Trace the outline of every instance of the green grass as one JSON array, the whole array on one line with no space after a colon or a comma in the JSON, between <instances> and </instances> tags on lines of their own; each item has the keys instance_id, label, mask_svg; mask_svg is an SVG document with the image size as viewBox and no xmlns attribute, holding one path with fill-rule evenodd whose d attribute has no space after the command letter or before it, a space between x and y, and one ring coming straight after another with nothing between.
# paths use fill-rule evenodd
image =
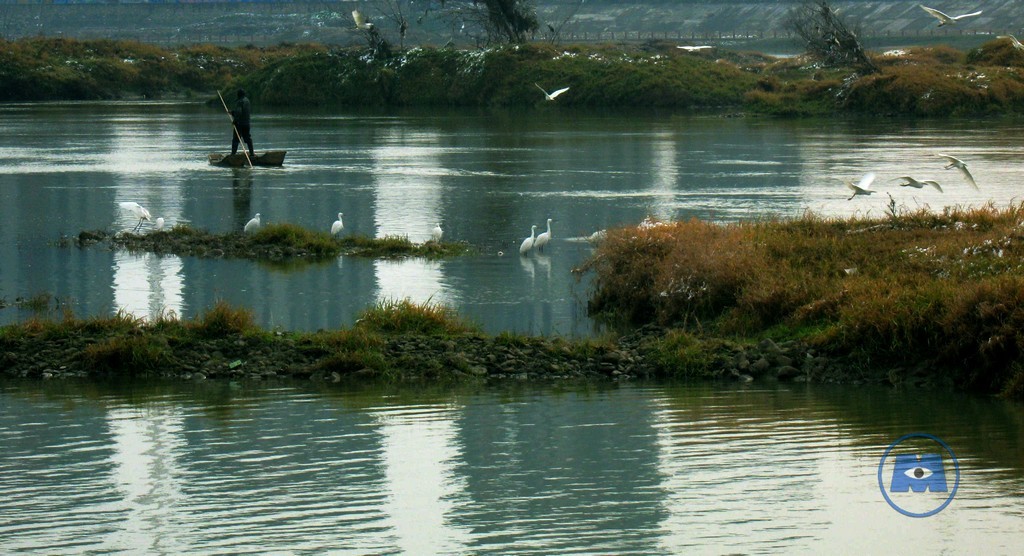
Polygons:
<instances>
[{"instance_id":1,"label":"green grass","mask_svg":"<svg viewBox=\"0 0 1024 556\"><path fill-rule=\"evenodd\" d=\"M385 334L410 334L444 336L479 332L478 328L459 317L451 308L441 304L432 302L416 303L408 299L399 300L389 299L380 301L375 306L359 315L356 326L360 329Z\"/></svg>"}]
</instances>

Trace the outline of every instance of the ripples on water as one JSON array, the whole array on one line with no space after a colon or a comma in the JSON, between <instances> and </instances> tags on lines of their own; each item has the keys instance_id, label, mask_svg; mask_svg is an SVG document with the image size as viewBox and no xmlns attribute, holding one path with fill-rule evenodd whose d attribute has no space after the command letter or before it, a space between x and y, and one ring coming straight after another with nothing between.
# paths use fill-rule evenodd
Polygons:
<instances>
[{"instance_id":1,"label":"ripples on water","mask_svg":"<svg viewBox=\"0 0 1024 556\"><path fill-rule=\"evenodd\" d=\"M881 194L849 201L843 182L873 170L879 175L874 186L908 208L1009 202L1017 198L1024 178L1024 128L1011 121L829 121L728 118L660 112L583 112L550 107L527 112L458 110L390 114L256 113L256 147L288 149L285 168L236 171L206 165L206 153L225 150L230 140L222 113L196 103L116 103L0 104L0 237L0 296L10 300L46 292L61 298L79 315L107 315L123 307L143 318L169 310L186 318L203 312L219 299L251 309L262 326L310 330L351 325L362 310L388 297L445 302L489 331L587 337L598 331L581 302L588 294L587 278L579 282L569 272L592 254L587 242L569 241L608 227L638 224L649 216L664 220L698 218L731 221L767 215L796 216L809 209L823 215L884 214L887 198ZM325 264L286 269L256 263L53 248L53 240L89 229L127 229L137 222L116 208L121 201L138 201L172 226L181 222L216 232L238 230L258 211L266 222L287 222L325 231L340 211L345 213L346 232L371 236L406 235L413 241L425 241L436 222L442 222L446 239L464 240L480 248L480 255L451 261L385 263L343 257ZM546 256L520 260L515 251L534 223L541 226L552 217L554 237ZM982 191L967 188L957 172L943 170L938 151L967 159ZM946 193L898 188L891 179L903 175L941 181ZM0 322L16 321L28 315L0 310Z\"/></svg>"},{"instance_id":2,"label":"ripples on water","mask_svg":"<svg viewBox=\"0 0 1024 556\"><path fill-rule=\"evenodd\" d=\"M693 552L918 552L924 547L952 552L1010 554L1024 547L1023 408L948 394L894 393L886 390L776 389L743 390L674 386L553 390L516 389L457 392L343 392L212 384L109 391L67 385L4 387L0 392L0 492L0 550L46 553L107 552L184 553L300 552L549 554L554 553L674 554ZM934 518L916 520L898 515L881 500L875 476L881 452L897 437L922 428L942 436L959 454L963 483L952 505Z\"/></svg>"}]
</instances>

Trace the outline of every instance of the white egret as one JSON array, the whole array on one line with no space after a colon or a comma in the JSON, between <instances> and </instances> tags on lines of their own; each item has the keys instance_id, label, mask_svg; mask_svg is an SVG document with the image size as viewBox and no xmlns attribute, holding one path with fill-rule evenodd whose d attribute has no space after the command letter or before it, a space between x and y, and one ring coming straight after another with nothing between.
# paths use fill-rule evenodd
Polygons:
<instances>
[{"instance_id":1,"label":"white egret","mask_svg":"<svg viewBox=\"0 0 1024 556\"><path fill-rule=\"evenodd\" d=\"M971 13L954 16L950 16L938 10L921 5L920 6L922 9L940 21L939 22L938 27L954 24L959 20L980 15L982 12L981 10Z\"/></svg>"},{"instance_id":2,"label":"white egret","mask_svg":"<svg viewBox=\"0 0 1024 556\"><path fill-rule=\"evenodd\" d=\"M136 231L141 228L142 223L151 219L151 215L149 211L138 203L136 202L119 202L119 207L123 210L130 212L135 216L139 218L139 223L132 231Z\"/></svg>"},{"instance_id":3,"label":"white egret","mask_svg":"<svg viewBox=\"0 0 1024 556\"><path fill-rule=\"evenodd\" d=\"M252 233L257 232L261 225L261 217L260 213L256 213L255 216L246 223L243 229L245 233Z\"/></svg>"},{"instance_id":4,"label":"white egret","mask_svg":"<svg viewBox=\"0 0 1024 556\"><path fill-rule=\"evenodd\" d=\"M440 242L443 235L443 231L439 222L433 229L431 235L431 239L435 242Z\"/></svg>"},{"instance_id":5,"label":"white egret","mask_svg":"<svg viewBox=\"0 0 1024 556\"><path fill-rule=\"evenodd\" d=\"M331 229L331 236L336 235L342 231L344 227L343 222L343 213L339 212L337 216L337 220L332 223Z\"/></svg>"},{"instance_id":6,"label":"white egret","mask_svg":"<svg viewBox=\"0 0 1024 556\"><path fill-rule=\"evenodd\" d=\"M547 101L554 101L558 96L565 92L569 90L569 86L549 93L546 90L539 86L539 84L535 83L535 86L543 92Z\"/></svg>"},{"instance_id":7,"label":"white egret","mask_svg":"<svg viewBox=\"0 0 1024 556\"><path fill-rule=\"evenodd\" d=\"M937 155L948 160L950 162L945 167L945 169L956 168L962 173L965 179L975 190L979 190L974 178L969 171L965 162L953 156L939 153Z\"/></svg>"},{"instance_id":8,"label":"white egret","mask_svg":"<svg viewBox=\"0 0 1024 556\"><path fill-rule=\"evenodd\" d=\"M373 24L369 22L368 23L362 13L357 10L352 10L352 16L354 21L357 29L368 30L373 28Z\"/></svg>"},{"instance_id":9,"label":"white egret","mask_svg":"<svg viewBox=\"0 0 1024 556\"><path fill-rule=\"evenodd\" d=\"M547 222L547 231L537 236L534 243L534 248L543 251L543 247L550 241L551 237L551 225L552 219L548 217Z\"/></svg>"},{"instance_id":10,"label":"white egret","mask_svg":"<svg viewBox=\"0 0 1024 556\"><path fill-rule=\"evenodd\" d=\"M155 221L155 230L159 231L163 229L164 227L165 221L163 217L158 217Z\"/></svg>"},{"instance_id":11,"label":"white egret","mask_svg":"<svg viewBox=\"0 0 1024 556\"><path fill-rule=\"evenodd\" d=\"M913 187L919 189L923 188L926 185L932 186L941 193L943 191L939 183L933 180L928 180L920 181L908 176L903 176L894 179L897 180L903 180L907 183L900 183L899 186L904 187Z\"/></svg>"},{"instance_id":12,"label":"white egret","mask_svg":"<svg viewBox=\"0 0 1024 556\"><path fill-rule=\"evenodd\" d=\"M848 188L852 190L853 194L847 200L851 200L858 195L869 195L874 193L875 191L868 189L868 188L875 178L875 174L872 172L868 172L862 176L859 182L855 184L851 181L846 182Z\"/></svg>"},{"instance_id":13,"label":"white egret","mask_svg":"<svg viewBox=\"0 0 1024 556\"><path fill-rule=\"evenodd\" d=\"M531 225L531 236L525 239L522 243L519 250L521 255L527 255L534 245L535 237L536 225Z\"/></svg>"},{"instance_id":14,"label":"white egret","mask_svg":"<svg viewBox=\"0 0 1024 556\"><path fill-rule=\"evenodd\" d=\"M1018 50L1024 50L1024 45L1017 38L1012 35L1004 35L996 37L999 39L1008 39L1013 47Z\"/></svg>"},{"instance_id":15,"label":"white egret","mask_svg":"<svg viewBox=\"0 0 1024 556\"><path fill-rule=\"evenodd\" d=\"M599 230L594 232L587 237L587 241L591 243L597 243L602 241L606 238L607 234L607 230Z\"/></svg>"},{"instance_id":16,"label":"white egret","mask_svg":"<svg viewBox=\"0 0 1024 556\"><path fill-rule=\"evenodd\" d=\"M709 49L713 48L713 46L709 45L690 46L686 45L678 45L677 48L685 50L688 52L692 52Z\"/></svg>"}]
</instances>

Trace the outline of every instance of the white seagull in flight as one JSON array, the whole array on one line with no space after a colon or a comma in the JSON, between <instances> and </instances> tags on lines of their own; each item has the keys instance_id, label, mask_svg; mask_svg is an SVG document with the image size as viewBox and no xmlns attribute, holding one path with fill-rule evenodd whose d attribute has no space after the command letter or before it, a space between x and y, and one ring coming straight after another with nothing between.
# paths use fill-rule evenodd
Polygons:
<instances>
[{"instance_id":1,"label":"white seagull in flight","mask_svg":"<svg viewBox=\"0 0 1024 556\"><path fill-rule=\"evenodd\" d=\"M945 167L945 169L956 168L961 172L966 180L975 190L980 190L973 177L969 171L965 162L953 156L939 153L937 155L948 160L950 162Z\"/></svg>"},{"instance_id":2,"label":"white seagull in flight","mask_svg":"<svg viewBox=\"0 0 1024 556\"><path fill-rule=\"evenodd\" d=\"M905 180L906 183L900 183L899 186L904 187L913 187L919 189L923 188L925 185L929 185L933 187L941 193L943 191L939 183L933 180L926 180L920 181L909 176L904 176L894 179L899 180Z\"/></svg>"},{"instance_id":3,"label":"white seagull in flight","mask_svg":"<svg viewBox=\"0 0 1024 556\"><path fill-rule=\"evenodd\" d=\"M1013 47L1018 50L1024 50L1024 45L1017 38L1012 35L1004 35L996 37L999 39L1009 39Z\"/></svg>"},{"instance_id":4,"label":"white seagull in flight","mask_svg":"<svg viewBox=\"0 0 1024 556\"><path fill-rule=\"evenodd\" d=\"M543 92L545 96L546 100L551 101L555 100L556 97L569 90L569 86L549 93L544 89L535 83L535 86Z\"/></svg>"},{"instance_id":5,"label":"white seagull in flight","mask_svg":"<svg viewBox=\"0 0 1024 556\"><path fill-rule=\"evenodd\" d=\"M859 182L855 184L851 181L846 182L847 187L853 191L853 194L847 200L851 200L858 195L869 195L874 193L875 191L867 189L874 180L875 178L875 173L869 172L862 176Z\"/></svg>"},{"instance_id":6,"label":"white seagull in flight","mask_svg":"<svg viewBox=\"0 0 1024 556\"><path fill-rule=\"evenodd\" d=\"M972 13L955 16L950 16L938 10L921 5L919 6L928 13L939 20L938 27L954 24L961 19L972 17L982 14L981 10Z\"/></svg>"}]
</instances>

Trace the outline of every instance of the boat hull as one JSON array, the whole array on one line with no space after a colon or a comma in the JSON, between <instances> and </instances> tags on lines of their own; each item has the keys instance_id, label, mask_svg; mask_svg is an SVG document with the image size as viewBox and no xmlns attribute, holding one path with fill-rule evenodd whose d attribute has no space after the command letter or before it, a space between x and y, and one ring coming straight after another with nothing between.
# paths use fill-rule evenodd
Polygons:
<instances>
[{"instance_id":1,"label":"boat hull","mask_svg":"<svg viewBox=\"0 0 1024 556\"><path fill-rule=\"evenodd\" d=\"M208 155L209 163L213 165L229 167L246 167L250 165L245 154L241 153L231 154L213 153ZM252 159L252 166L282 166L287 151L265 151L267 152L257 153Z\"/></svg>"}]
</instances>

